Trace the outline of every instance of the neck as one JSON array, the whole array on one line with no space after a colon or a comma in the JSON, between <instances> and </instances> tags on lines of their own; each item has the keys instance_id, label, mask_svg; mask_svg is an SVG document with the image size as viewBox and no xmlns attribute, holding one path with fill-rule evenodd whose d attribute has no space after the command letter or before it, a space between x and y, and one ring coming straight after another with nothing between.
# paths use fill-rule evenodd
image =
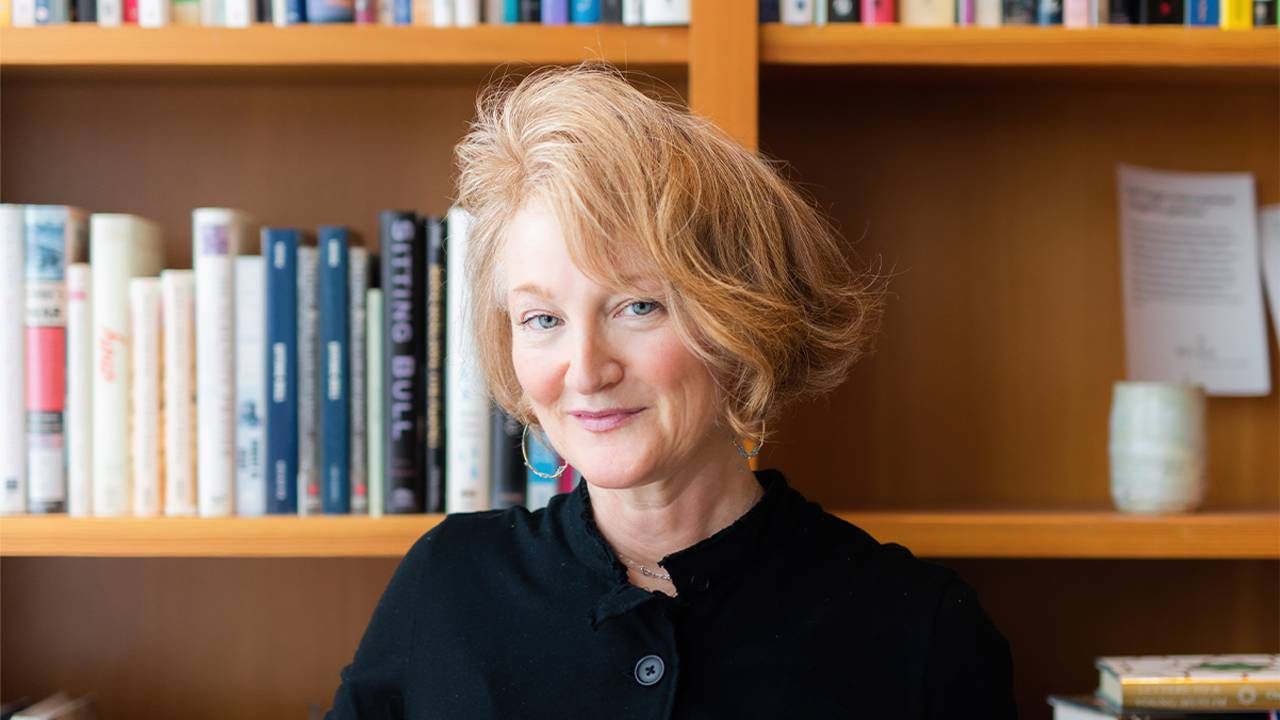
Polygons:
<instances>
[{"instance_id":1,"label":"neck","mask_svg":"<svg viewBox=\"0 0 1280 720\"><path fill-rule=\"evenodd\" d=\"M597 487L588 483L594 518L600 532L618 554L662 573L656 562L668 555L691 546L733 523L750 508L762 493L759 483L743 459L730 447L730 453L717 456L696 466L683 468L678 474L654 478L633 487L614 489Z\"/></svg>"}]
</instances>

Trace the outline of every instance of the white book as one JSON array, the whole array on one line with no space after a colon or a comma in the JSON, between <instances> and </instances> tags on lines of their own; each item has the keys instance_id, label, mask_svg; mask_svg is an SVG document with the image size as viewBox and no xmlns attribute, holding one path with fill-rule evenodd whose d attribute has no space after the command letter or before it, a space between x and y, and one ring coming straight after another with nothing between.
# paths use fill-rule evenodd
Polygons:
<instances>
[{"instance_id":1,"label":"white book","mask_svg":"<svg viewBox=\"0 0 1280 720\"><path fill-rule=\"evenodd\" d=\"M235 453L235 288L234 259L252 236L251 222L243 212L223 208L200 208L193 211L193 261L196 280L196 311L197 469L198 513L202 516L229 516L234 509Z\"/></svg>"},{"instance_id":2,"label":"white book","mask_svg":"<svg viewBox=\"0 0 1280 720\"><path fill-rule=\"evenodd\" d=\"M65 512L67 497L65 445L66 315L66 266L87 259L88 236L85 212L77 208L55 205L28 205L24 207L25 265L24 285L26 346L26 436L27 510L32 513Z\"/></svg>"},{"instance_id":3,"label":"white book","mask_svg":"<svg viewBox=\"0 0 1280 720\"><path fill-rule=\"evenodd\" d=\"M72 516L83 517L92 515L93 420L92 405L93 383L93 324L91 302L91 266L86 263L75 263L67 267L67 350L66 407L65 426L67 450L68 499L67 511Z\"/></svg>"},{"instance_id":4,"label":"white book","mask_svg":"<svg viewBox=\"0 0 1280 720\"><path fill-rule=\"evenodd\" d=\"M491 505L490 450L490 403L478 363L478 350L466 309L470 307L470 296L465 282L446 282L447 317L445 382L446 482L446 513L489 510ZM446 278L464 278L471 216L455 206L447 212L447 261Z\"/></svg>"},{"instance_id":5,"label":"white book","mask_svg":"<svg viewBox=\"0 0 1280 720\"><path fill-rule=\"evenodd\" d=\"M223 0L199 0L200 4L200 10L201 24L205 26L220 26L225 24L225 12Z\"/></svg>"},{"instance_id":6,"label":"white book","mask_svg":"<svg viewBox=\"0 0 1280 720\"><path fill-rule=\"evenodd\" d=\"M297 251L298 353L298 503L299 515L321 514L322 510L321 475L319 470L318 419L319 409L318 382L318 341L317 250L314 246L299 246Z\"/></svg>"},{"instance_id":7,"label":"white book","mask_svg":"<svg viewBox=\"0 0 1280 720\"><path fill-rule=\"evenodd\" d=\"M92 408L93 416L93 512L100 517L128 515L131 502L130 482L132 478L130 428L130 349L132 345L131 320L129 305L129 282L133 277L156 275L164 264L160 229L155 223L135 215L96 213L90 219L92 258L94 375Z\"/></svg>"},{"instance_id":8,"label":"white book","mask_svg":"<svg viewBox=\"0 0 1280 720\"><path fill-rule=\"evenodd\" d=\"M690 7L689 0L643 0L643 25L688 25L690 20Z\"/></svg>"},{"instance_id":9,"label":"white book","mask_svg":"<svg viewBox=\"0 0 1280 720\"><path fill-rule=\"evenodd\" d=\"M13 27L31 27L36 25L36 15L35 0L13 0L11 8L11 22Z\"/></svg>"},{"instance_id":10,"label":"white book","mask_svg":"<svg viewBox=\"0 0 1280 720\"><path fill-rule=\"evenodd\" d=\"M362 247L351 247L349 251L349 286L350 308L349 333L350 389L350 484L351 513L356 514L366 514L369 508L366 444L368 440L366 417L366 298L369 281L369 266L368 251Z\"/></svg>"},{"instance_id":11,"label":"white book","mask_svg":"<svg viewBox=\"0 0 1280 720\"><path fill-rule=\"evenodd\" d=\"M197 513L195 356L195 276L193 271L168 269L160 273L163 327L164 449L164 514L172 516L191 516Z\"/></svg>"},{"instance_id":12,"label":"white book","mask_svg":"<svg viewBox=\"0 0 1280 720\"><path fill-rule=\"evenodd\" d=\"M929 27L942 27L955 25L956 9L956 0L902 0L899 8L900 12L900 23L904 26Z\"/></svg>"},{"instance_id":13,"label":"white book","mask_svg":"<svg viewBox=\"0 0 1280 720\"><path fill-rule=\"evenodd\" d=\"M504 24L505 14L505 0L485 0L483 22L490 24Z\"/></svg>"},{"instance_id":14,"label":"white book","mask_svg":"<svg viewBox=\"0 0 1280 720\"><path fill-rule=\"evenodd\" d=\"M975 5L975 25L982 27L999 27L1002 23L1002 13L1001 0L976 0Z\"/></svg>"},{"instance_id":15,"label":"white book","mask_svg":"<svg viewBox=\"0 0 1280 720\"><path fill-rule=\"evenodd\" d=\"M131 365L131 414L130 433L132 456L132 514L141 517L157 516L161 513L163 480L162 412L161 399L162 350L161 287L158 277L135 277L129 281L129 292L132 332Z\"/></svg>"},{"instance_id":16,"label":"white book","mask_svg":"<svg viewBox=\"0 0 1280 720\"><path fill-rule=\"evenodd\" d=\"M780 18L783 23L789 25L806 25L813 24L815 19L815 0L782 0L780 11Z\"/></svg>"},{"instance_id":17,"label":"white book","mask_svg":"<svg viewBox=\"0 0 1280 720\"><path fill-rule=\"evenodd\" d=\"M367 341L366 354L367 382L366 391L368 428L367 445L369 489L369 514L373 517L383 516L385 497L385 477L384 454L385 450L383 413L384 403L383 372L384 349L383 326L383 298L381 288L372 288L367 291L366 310L366 331Z\"/></svg>"},{"instance_id":18,"label":"white book","mask_svg":"<svg viewBox=\"0 0 1280 720\"><path fill-rule=\"evenodd\" d=\"M288 16L288 5L287 0L271 0L272 10L272 25L283 27L289 25Z\"/></svg>"},{"instance_id":19,"label":"white book","mask_svg":"<svg viewBox=\"0 0 1280 720\"><path fill-rule=\"evenodd\" d=\"M0 312L0 346L7 349L10 358L0 365L0 515L26 512L25 373L25 339L24 312ZM23 308L25 303L24 258L25 233L24 224L24 206L15 204L0 204L0 308Z\"/></svg>"},{"instance_id":20,"label":"white book","mask_svg":"<svg viewBox=\"0 0 1280 720\"><path fill-rule=\"evenodd\" d=\"M249 27L255 20L255 0L222 0L223 6L224 24L229 27Z\"/></svg>"},{"instance_id":21,"label":"white book","mask_svg":"<svg viewBox=\"0 0 1280 720\"><path fill-rule=\"evenodd\" d=\"M644 24L644 19L643 0L623 0L623 25L640 25Z\"/></svg>"},{"instance_id":22,"label":"white book","mask_svg":"<svg viewBox=\"0 0 1280 720\"><path fill-rule=\"evenodd\" d=\"M236 257L236 418L236 465L237 471L236 494L236 514L243 516L259 516L265 514L266 506L265 461L266 354L265 341L265 267L262 255Z\"/></svg>"},{"instance_id":23,"label":"white book","mask_svg":"<svg viewBox=\"0 0 1280 720\"><path fill-rule=\"evenodd\" d=\"M431 0L430 9L430 25L440 27L446 27L454 25L454 0Z\"/></svg>"},{"instance_id":24,"label":"white book","mask_svg":"<svg viewBox=\"0 0 1280 720\"><path fill-rule=\"evenodd\" d=\"M153 28L169 26L172 21L172 7L171 0L138 0L138 26Z\"/></svg>"},{"instance_id":25,"label":"white book","mask_svg":"<svg viewBox=\"0 0 1280 720\"><path fill-rule=\"evenodd\" d=\"M470 27L480 23L481 4L480 0L454 0L453 15L453 25L460 27Z\"/></svg>"},{"instance_id":26,"label":"white book","mask_svg":"<svg viewBox=\"0 0 1280 720\"><path fill-rule=\"evenodd\" d=\"M122 25L123 21L123 5L122 0L97 0L96 7L97 23L101 26L106 26L113 27ZM15 0L15 2L23 2L29 0ZM17 6L15 3L15 13Z\"/></svg>"}]
</instances>

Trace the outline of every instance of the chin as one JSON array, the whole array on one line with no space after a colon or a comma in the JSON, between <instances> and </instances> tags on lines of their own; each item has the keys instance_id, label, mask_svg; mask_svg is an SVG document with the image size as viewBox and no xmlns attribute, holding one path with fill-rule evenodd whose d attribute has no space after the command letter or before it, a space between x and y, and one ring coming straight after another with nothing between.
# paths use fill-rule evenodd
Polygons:
<instances>
[{"instance_id":1,"label":"chin","mask_svg":"<svg viewBox=\"0 0 1280 720\"><path fill-rule=\"evenodd\" d=\"M573 454L579 458L580 462L569 461L576 471L592 485L603 488L614 489L624 489L642 484L651 473L651 467L649 463L639 459L620 457L618 453L609 451L606 447Z\"/></svg>"}]
</instances>

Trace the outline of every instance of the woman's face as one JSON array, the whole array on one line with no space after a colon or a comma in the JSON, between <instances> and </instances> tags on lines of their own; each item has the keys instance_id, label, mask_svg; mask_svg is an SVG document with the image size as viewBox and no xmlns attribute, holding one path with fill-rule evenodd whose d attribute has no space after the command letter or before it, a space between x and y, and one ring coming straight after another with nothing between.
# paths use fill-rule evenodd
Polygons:
<instances>
[{"instance_id":1,"label":"woman's face","mask_svg":"<svg viewBox=\"0 0 1280 720\"><path fill-rule=\"evenodd\" d=\"M509 226L501 258L512 336L512 358L517 377L553 447L593 485L610 488L628 488L698 467L729 447L727 435L716 427L716 386L709 372L678 337L666 307L652 294L660 288L653 278L636 279L643 291L619 292L594 283L572 262L556 218L538 202L526 204Z\"/></svg>"}]
</instances>

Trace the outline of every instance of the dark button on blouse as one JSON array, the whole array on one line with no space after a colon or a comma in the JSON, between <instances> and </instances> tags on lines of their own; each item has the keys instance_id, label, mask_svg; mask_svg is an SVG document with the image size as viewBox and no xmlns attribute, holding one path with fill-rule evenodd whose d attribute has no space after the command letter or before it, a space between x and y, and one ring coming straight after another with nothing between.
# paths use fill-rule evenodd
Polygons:
<instances>
[{"instance_id":1,"label":"dark button on blouse","mask_svg":"<svg viewBox=\"0 0 1280 720\"><path fill-rule=\"evenodd\" d=\"M676 586L677 598L636 587L596 527L586 485L552 499L547 508L533 512L522 509L451 515L420 539L401 562L378 605L352 663L343 669L330 718L706 718L719 717L1014 718L1009 646L982 609L972 589L946 568L916 559L903 547L880 542L801 497L776 471L760 471L764 498L729 527L660 561Z\"/></svg>"}]
</instances>

